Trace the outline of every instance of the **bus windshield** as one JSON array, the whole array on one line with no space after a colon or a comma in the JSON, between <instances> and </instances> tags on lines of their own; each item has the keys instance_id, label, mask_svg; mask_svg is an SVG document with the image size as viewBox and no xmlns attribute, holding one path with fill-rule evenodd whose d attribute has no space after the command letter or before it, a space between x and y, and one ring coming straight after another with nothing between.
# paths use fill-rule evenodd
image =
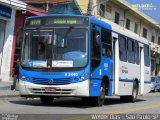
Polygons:
<instances>
[{"instance_id":1,"label":"bus windshield","mask_svg":"<svg viewBox=\"0 0 160 120\"><path fill-rule=\"evenodd\" d=\"M69 27L71 28L56 28L52 30L30 30L26 31L23 46L21 62L22 66L26 67L41 68L64 68L79 67L83 67L87 64L88 58L88 33L87 29L83 28L75 28Z\"/></svg>"}]
</instances>

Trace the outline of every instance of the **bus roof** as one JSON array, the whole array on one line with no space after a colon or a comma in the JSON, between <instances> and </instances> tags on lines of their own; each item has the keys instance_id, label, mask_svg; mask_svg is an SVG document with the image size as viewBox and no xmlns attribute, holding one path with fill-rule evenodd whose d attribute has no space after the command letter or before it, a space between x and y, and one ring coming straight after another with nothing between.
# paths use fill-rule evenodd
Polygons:
<instances>
[{"instance_id":1,"label":"bus roof","mask_svg":"<svg viewBox=\"0 0 160 120\"><path fill-rule=\"evenodd\" d=\"M90 17L86 15L80 15L66 14L46 14L42 16L33 16L26 18L28 19L37 18L46 17L59 16L69 16L82 17Z\"/></svg>"}]
</instances>

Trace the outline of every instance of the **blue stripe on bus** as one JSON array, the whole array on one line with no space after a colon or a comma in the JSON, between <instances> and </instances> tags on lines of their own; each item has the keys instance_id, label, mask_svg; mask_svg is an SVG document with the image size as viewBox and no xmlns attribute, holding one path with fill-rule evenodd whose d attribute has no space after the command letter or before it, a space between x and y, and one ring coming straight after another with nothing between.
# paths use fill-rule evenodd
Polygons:
<instances>
[{"instance_id":1,"label":"blue stripe on bus","mask_svg":"<svg viewBox=\"0 0 160 120\"><path fill-rule=\"evenodd\" d=\"M149 84L151 84L151 81L144 81L144 83Z\"/></svg>"},{"instance_id":2,"label":"blue stripe on bus","mask_svg":"<svg viewBox=\"0 0 160 120\"><path fill-rule=\"evenodd\" d=\"M133 82L135 80L127 79L121 79L120 77L119 81L124 82ZM150 81L144 81L144 83L149 84L152 82Z\"/></svg>"}]
</instances>

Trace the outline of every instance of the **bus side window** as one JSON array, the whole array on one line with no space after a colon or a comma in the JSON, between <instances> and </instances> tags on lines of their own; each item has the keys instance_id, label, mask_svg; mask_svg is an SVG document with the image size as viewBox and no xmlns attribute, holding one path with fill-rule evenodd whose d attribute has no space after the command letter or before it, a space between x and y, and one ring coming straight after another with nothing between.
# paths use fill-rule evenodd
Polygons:
<instances>
[{"instance_id":1,"label":"bus side window","mask_svg":"<svg viewBox=\"0 0 160 120\"><path fill-rule=\"evenodd\" d=\"M104 29L103 28L101 32L102 36L102 56L111 57L112 57L112 52L111 39L111 32L108 31Z\"/></svg>"},{"instance_id":2,"label":"bus side window","mask_svg":"<svg viewBox=\"0 0 160 120\"><path fill-rule=\"evenodd\" d=\"M135 60L137 65L139 65L140 60L139 49L139 45L137 41L135 43Z\"/></svg>"},{"instance_id":3,"label":"bus side window","mask_svg":"<svg viewBox=\"0 0 160 120\"><path fill-rule=\"evenodd\" d=\"M128 61L129 63L133 63L134 65L135 61L135 44L133 39L128 38Z\"/></svg>"},{"instance_id":4,"label":"bus side window","mask_svg":"<svg viewBox=\"0 0 160 120\"><path fill-rule=\"evenodd\" d=\"M150 59L149 46L148 45L144 45L144 58L145 66L149 67L150 65Z\"/></svg>"},{"instance_id":5,"label":"bus side window","mask_svg":"<svg viewBox=\"0 0 160 120\"><path fill-rule=\"evenodd\" d=\"M127 44L126 46L127 41L125 37L121 36L119 36L119 56L121 61L127 62L127 46L126 48Z\"/></svg>"}]
</instances>

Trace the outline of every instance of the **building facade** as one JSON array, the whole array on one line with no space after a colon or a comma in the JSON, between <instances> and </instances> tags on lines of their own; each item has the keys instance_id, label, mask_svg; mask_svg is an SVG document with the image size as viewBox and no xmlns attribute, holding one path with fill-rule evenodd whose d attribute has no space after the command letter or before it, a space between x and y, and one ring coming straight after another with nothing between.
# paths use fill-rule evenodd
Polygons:
<instances>
[{"instance_id":1,"label":"building facade","mask_svg":"<svg viewBox=\"0 0 160 120\"><path fill-rule=\"evenodd\" d=\"M71 3L72 5L72 0L46 0L48 1L42 0L20 0L27 3L31 5L36 7L37 8L45 10L47 12L49 12L50 10L50 13L52 8L54 8L52 7L58 5L56 4L60 5L60 8L58 8L59 10L64 9L68 8L67 9L69 12L71 10L69 6L70 6Z\"/></svg>"},{"instance_id":2,"label":"building facade","mask_svg":"<svg viewBox=\"0 0 160 120\"><path fill-rule=\"evenodd\" d=\"M15 22L15 18L16 10L20 9L26 9L26 4L20 1L16 0L12 0L12 2L8 0L0 0L0 79L4 81L8 81L10 78L10 71L11 55L13 40L14 30Z\"/></svg>"}]
</instances>

